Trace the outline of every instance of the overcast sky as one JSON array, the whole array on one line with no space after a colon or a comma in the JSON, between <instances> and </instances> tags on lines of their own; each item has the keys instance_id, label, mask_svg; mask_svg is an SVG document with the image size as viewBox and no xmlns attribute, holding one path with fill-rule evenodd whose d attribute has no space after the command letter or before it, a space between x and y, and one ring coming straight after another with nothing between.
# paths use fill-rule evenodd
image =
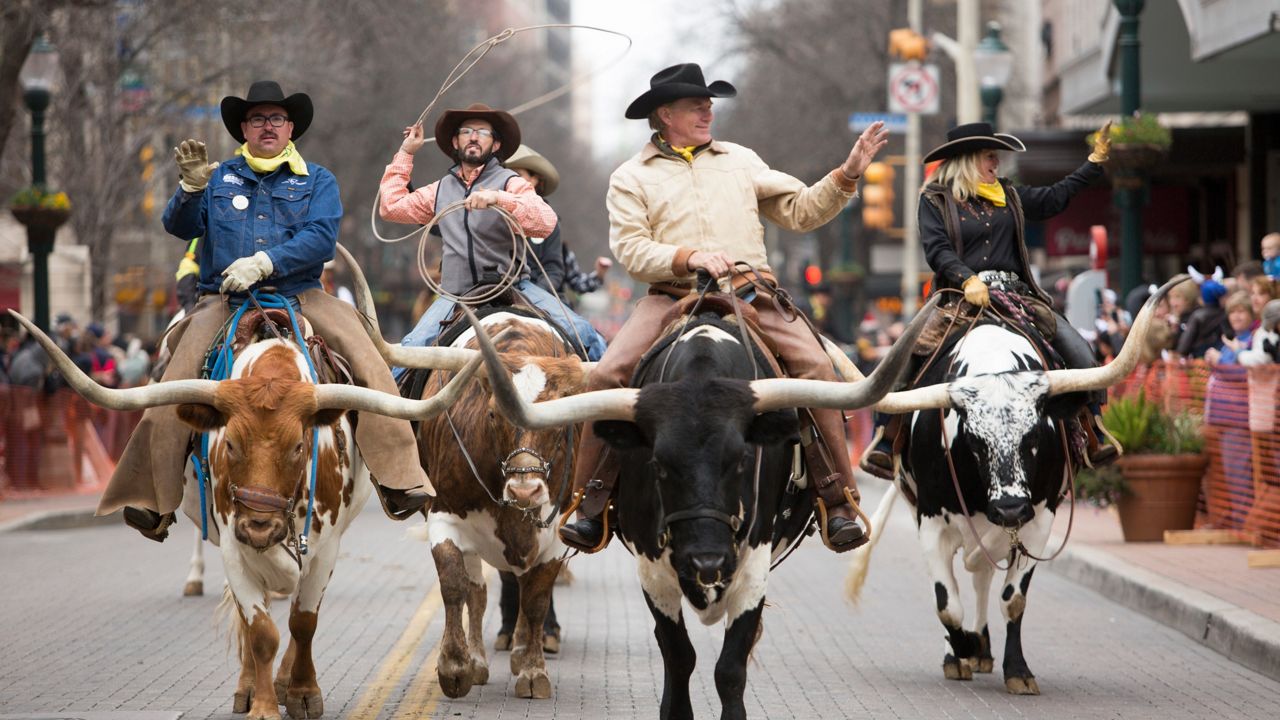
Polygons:
<instances>
[{"instance_id":1,"label":"overcast sky","mask_svg":"<svg viewBox=\"0 0 1280 720\"><path fill-rule=\"evenodd\" d=\"M573 0L571 22L620 31L630 36L633 42L630 52L614 66L594 76L592 82L593 148L595 156L603 161L616 162L635 153L650 134L646 122L623 119L626 106L649 87L649 78L659 70L678 62L697 62L703 66L708 82L717 79L732 79L724 74L729 64L724 61L723 24L706 3L683 0ZM574 46L580 62L587 68L597 68L607 64L625 48L627 41L614 35L575 28Z\"/></svg>"}]
</instances>

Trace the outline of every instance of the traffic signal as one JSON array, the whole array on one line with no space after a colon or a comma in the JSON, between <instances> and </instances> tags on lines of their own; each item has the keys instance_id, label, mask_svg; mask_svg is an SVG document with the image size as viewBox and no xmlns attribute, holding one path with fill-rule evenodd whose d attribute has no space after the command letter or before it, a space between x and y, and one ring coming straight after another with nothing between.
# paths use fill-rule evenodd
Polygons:
<instances>
[{"instance_id":1,"label":"traffic signal","mask_svg":"<svg viewBox=\"0 0 1280 720\"><path fill-rule=\"evenodd\" d=\"M862 204L862 219L864 227L871 229L882 230L892 227L895 221L894 210L895 193L893 187L895 172L891 166L883 162L873 162L865 170L863 174L866 184L861 192Z\"/></svg>"},{"instance_id":2,"label":"traffic signal","mask_svg":"<svg viewBox=\"0 0 1280 720\"><path fill-rule=\"evenodd\" d=\"M138 156L141 167L140 177L143 185L143 192L139 207L143 214L148 218L152 217L156 205L154 191L152 185L155 169L154 165L155 155L154 149L149 145L140 148Z\"/></svg>"},{"instance_id":3,"label":"traffic signal","mask_svg":"<svg viewBox=\"0 0 1280 720\"><path fill-rule=\"evenodd\" d=\"M904 61L922 61L926 59L930 44L924 36L910 28L900 28L889 31L888 52Z\"/></svg>"},{"instance_id":4,"label":"traffic signal","mask_svg":"<svg viewBox=\"0 0 1280 720\"><path fill-rule=\"evenodd\" d=\"M810 262L804 269L804 279L806 284L811 287L815 287L821 284L822 280L822 271L819 266Z\"/></svg>"}]
</instances>

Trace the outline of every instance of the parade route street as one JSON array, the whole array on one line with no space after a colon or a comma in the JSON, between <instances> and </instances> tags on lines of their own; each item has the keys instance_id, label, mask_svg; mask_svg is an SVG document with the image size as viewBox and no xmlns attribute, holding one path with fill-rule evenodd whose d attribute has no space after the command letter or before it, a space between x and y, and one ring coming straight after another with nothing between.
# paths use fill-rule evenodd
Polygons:
<instances>
[{"instance_id":1,"label":"parade route street","mask_svg":"<svg viewBox=\"0 0 1280 720\"><path fill-rule=\"evenodd\" d=\"M1154 720L1274 718L1280 705L1280 684L1243 667L1177 632L1047 571L1035 573L1023 630L1027 658L1043 694L1032 698L1007 695L1000 671L1004 632L997 607L992 608L996 671L967 682L945 681L941 670L944 636L910 518L900 502L874 558L862 603L855 609L842 596L847 562L811 539L772 576L763 637L748 668L747 711L754 718L1150 718ZM224 577L216 549L208 545L205 597L180 597L192 543L192 525L184 518L163 546L145 541L123 525L0 533L0 569L5 594L0 609L0 718L233 718L231 700L238 668L224 632L213 620ZM314 649L327 717L378 720L397 718L657 718L663 668L631 559L616 541L603 555L573 559L574 583L555 589L564 648L548 660L554 697L539 702L514 698L506 654L489 651L491 681L457 701L442 697L433 671L444 620L429 551L370 503L343 539L343 552L321 611ZM699 717L719 716L712 671L723 627L704 627L686 612L699 662L693 677L693 701ZM485 644L490 649L497 624L497 582L490 585ZM278 623L286 628L287 602L272 608Z\"/></svg>"}]
</instances>

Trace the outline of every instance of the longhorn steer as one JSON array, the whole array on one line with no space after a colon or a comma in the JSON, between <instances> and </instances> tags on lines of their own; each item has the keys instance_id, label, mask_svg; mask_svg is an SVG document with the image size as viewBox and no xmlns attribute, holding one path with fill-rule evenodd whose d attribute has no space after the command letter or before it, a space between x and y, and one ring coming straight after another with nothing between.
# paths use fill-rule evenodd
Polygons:
<instances>
[{"instance_id":1,"label":"longhorn steer","mask_svg":"<svg viewBox=\"0 0 1280 720\"><path fill-rule=\"evenodd\" d=\"M680 335L647 364L634 388L597 391L533 405L518 391L484 334L481 343L498 407L517 424L534 429L596 419L595 432L624 454L616 504L619 535L636 557L641 584L656 625L655 632L666 668L661 718L692 718L688 685L696 658L683 621L682 604L687 601L705 625L723 620L728 625L714 675L726 718L745 718L746 660L759 634L771 558L799 540L811 518L811 502L805 492L787 492L798 425L789 390L794 379L751 380L757 373L753 351L742 346L737 327L715 315L693 317ZM920 328L913 325L873 378L832 391L848 409L869 405L892 387Z\"/></svg>"},{"instance_id":2,"label":"longhorn steer","mask_svg":"<svg viewBox=\"0 0 1280 720\"><path fill-rule=\"evenodd\" d=\"M445 608L445 629L438 666L439 683L447 696L460 697L489 678L482 631L487 592L479 560L518 576L520 608L511 650L510 669L516 678L515 695L526 698L550 698L551 684L545 666L543 635L553 585L564 549L550 521L567 490L568 470L572 465L573 433L569 430L532 431L517 427L494 413L491 392L481 383L474 384L448 413L422 423L418 431L419 453L438 493L428 519L428 532ZM584 377L582 365L555 329L543 320L503 311L490 314L480 321L487 332L497 333L504 371L514 372L519 393L529 401L558 398L580 390ZM468 330L453 343L453 348L475 348L474 331ZM425 392L432 393L446 380L447 373L435 372L428 381ZM463 606L468 609L469 627L463 629Z\"/></svg>"},{"instance_id":3,"label":"longhorn steer","mask_svg":"<svg viewBox=\"0 0 1280 720\"><path fill-rule=\"evenodd\" d=\"M454 385L430 400L415 402L360 387L312 384L306 360L294 342L274 339L260 340L238 350L228 381L180 380L123 390L104 389L83 373L36 327L10 311L36 336L75 390L92 402L110 408L130 410L177 403L179 418L197 430L209 432L208 528L210 541L220 548L228 583L226 598L239 610L238 634L242 666L233 701L233 713L249 713L254 720L279 718L278 704L284 704L291 718L321 717L324 697L317 683L311 647L323 595L337 559L341 535L373 490L368 472L354 442L347 408L409 419L433 415L455 401L480 361L460 373ZM271 592L292 596L289 646L273 683L272 667L280 636L268 611ZM197 527L201 522L200 488L189 461L182 509ZM301 533L309 499L314 503L308 553L299 556L294 538ZM319 428L315 496L311 497L307 484L312 458L312 428Z\"/></svg>"},{"instance_id":4,"label":"longhorn steer","mask_svg":"<svg viewBox=\"0 0 1280 720\"><path fill-rule=\"evenodd\" d=\"M1023 656L1021 629L1032 573L1047 544L1054 518L1073 471L1057 422L1076 417L1086 402L1086 392L1116 384L1135 367L1156 302L1181 278L1175 278L1147 301L1117 358L1103 368L1046 371L1037 352L1026 338L1002 325L981 323L963 337L943 347L936 362L921 376L919 389L890 394L876 408L884 412L911 412L909 445L895 486L881 503L892 503L897 488L913 503L920 540L933 583L938 616L948 633L942 666L946 679L971 680L973 670L991 672L994 664L987 621L989 595L996 562L1010 558L1015 537L1021 544L1017 562L1008 562L1000 596L1007 629L1003 665L1006 689L1012 694L1039 694L1038 685ZM954 554L962 548L965 568L972 574L977 606L973 623L966 630L953 565Z\"/></svg>"}]
</instances>

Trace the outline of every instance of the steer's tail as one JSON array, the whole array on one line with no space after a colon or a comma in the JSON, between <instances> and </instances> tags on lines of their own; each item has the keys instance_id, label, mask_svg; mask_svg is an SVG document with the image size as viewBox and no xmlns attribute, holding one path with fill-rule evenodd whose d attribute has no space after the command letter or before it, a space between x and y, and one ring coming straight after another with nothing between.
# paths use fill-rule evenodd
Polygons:
<instances>
[{"instance_id":1,"label":"steer's tail","mask_svg":"<svg viewBox=\"0 0 1280 720\"><path fill-rule=\"evenodd\" d=\"M862 589L868 572L871 552L884 533L888 516L899 493L896 483L892 483L877 506L871 519L871 527L875 529L868 543L850 552L849 571L846 578L845 589L847 599L855 606L859 604Z\"/></svg>"},{"instance_id":2,"label":"steer's tail","mask_svg":"<svg viewBox=\"0 0 1280 720\"><path fill-rule=\"evenodd\" d=\"M245 642L246 628L229 585L224 584L222 597L214 612L214 626L219 629L225 627L227 631L227 649L228 653L234 652L237 658L242 656Z\"/></svg>"}]
</instances>

